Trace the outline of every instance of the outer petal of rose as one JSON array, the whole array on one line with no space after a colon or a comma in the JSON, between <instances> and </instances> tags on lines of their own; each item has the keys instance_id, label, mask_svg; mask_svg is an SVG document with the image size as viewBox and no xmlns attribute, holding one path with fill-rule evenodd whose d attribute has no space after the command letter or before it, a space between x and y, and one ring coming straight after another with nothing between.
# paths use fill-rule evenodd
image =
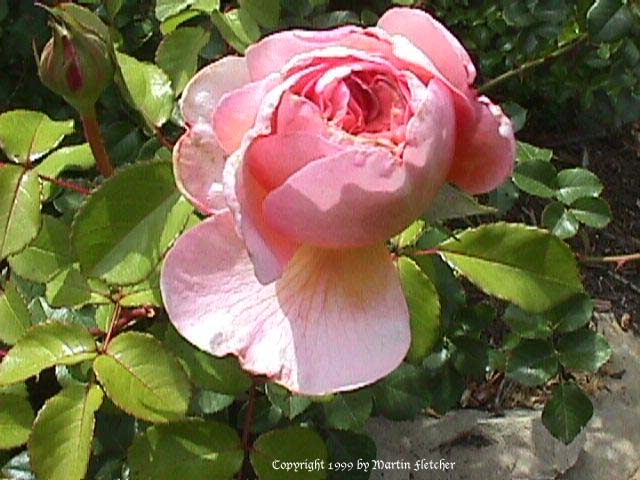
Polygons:
<instances>
[{"instance_id":1,"label":"outer petal of rose","mask_svg":"<svg viewBox=\"0 0 640 480\"><path fill-rule=\"evenodd\" d=\"M248 168L240 168L242 150L238 150L229 158L223 172L225 197L227 204L234 216L238 232L242 237L254 265L255 276L264 286L280 278L286 266L299 248L299 243L287 237L275 229L265 221L263 213L263 203L268 191L257 181Z\"/></svg>"},{"instance_id":2,"label":"outer petal of rose","mask_svg":"<svg viewBox=\"0 0 640 480\"><path fill-rule=\"evenodd\" d=\"M339 154L312 162L289 178L282 186L270 192L263 203L263 212L267 223L290 238L306 244L334 248L360 246L384 241L399 231L422 213L444 182L452 159L455 131L453 101L447 88L435 79L428 85L426 98L407 126L407 146L401 163L385 147L347 147Z\"/></svg>"},{"instance_id":3,"label":"outer petal of rose","mask_svg":"<svg viewBox=\"0 0 640 480\"><path fill-rule=\"evenodd\" d=\"M276 74L257 82L250 83L240 88L227 93L220 100L213 114L213 120L216 136L225 152L229 155L238 148L244 135L254 124L259 108L264 97L277 83Z\"/></svg>"},{"instance_id":4,"label":"outer petal of rose","mask_svg":"<svg viewBox=\"0 0 640 480\"><path fill-rule=\"evenodd\" d=\"M492 190L509 178L512 172L515 158L516 146L514 135L511 123L499 107L491 103L487 97L479 97L479 103L480 107L479 122L475 129L467 135L460 131L456 144L455 156L448 180L471 194L485 193Z\"/></svg>"},{"instance_id":5,"label":"outer petal of rose","mask_svg":"<svg viewBox=\"0 0 640 480\"><path fill-rule=\"evenodd\" d=\"M410 342L408 311L396 271L383 244L355 250L327 250L305 247L298 252L279 281L264 287L253 277L253 268L240 239L236 236L230 213L207 219L181 237L166 258L161 278L161 288L165 306L172 322L181 334L201 349L219 356L236 354L244 368L258 375L263 375L297 393L315 395L354 389L376 381L395 369L405 356Z\"/></svg>"},{"instance_id":6,"label":"outer petal of rose","mask_svg":"<svg viewBox=\"0 0 640 480\"><path fill-rule=\"evenodd\" d=\"M245 58L234 56L227 56L207 66L198 72L189 82L182 95L182 113L187 125L193 125L200 122L209 123L212 115L219 101L224 94L230 91L241 87L251 81Z\"/></svg>"},{"instance_id":7,"label":"outer petal of rose","mask_svg":"<svg viewBox=\"0 0 640 480\"><path fill-rule=\"evenodd\" d=\"M366 33L362 28L351 26L345 26L334 29L322 31L292 30L276 33L268 36L248 48L246 52L247 64L253 80L257 80L265 77L271 73L281 70L294 56L314 50L332 46L343 46L368 51L380 50L380 39L376 37L374 33Z\"/></svg>"},{"instance_id":8,"label":"outer petal of rose","mask_svg":"<svg viewBox=\"0 0 640 480\"><path fill-rule=\"evenodd\" d=\"M225 159L224 153L216 141L212 128L206 123L196 123L193 127L189 127L184 135L180 139L173 150L173 161L175 178L179 189L202 213L209 214L222 211L227 209L223 191L222 175Z\"/></svg>"},{"instance_id":9,"label":"outer petal of rose","mask_svg":"<svg viewBox=\"0 0 640 480\"><path fill-rule=\"evenodd\" d=\"M476 71L472 61L467 52L460 42L439 22L422 10L406 8L394 8L387 11L379 20L378 26L391 34L398 34L407 38L415 45L422 50L438 69L454 86L463 91L475 80Z\"/></svg>"}]
</instances>

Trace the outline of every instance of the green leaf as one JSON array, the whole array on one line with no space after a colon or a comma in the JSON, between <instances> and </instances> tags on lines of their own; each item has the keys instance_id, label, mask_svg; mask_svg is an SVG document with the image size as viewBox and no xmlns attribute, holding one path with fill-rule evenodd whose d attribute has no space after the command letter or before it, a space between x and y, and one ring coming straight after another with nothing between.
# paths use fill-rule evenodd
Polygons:
<instances>
[{"instance_id":1,"label":"green leaf","mask_svg":"<svg viewBox=\"0 0 640 480\"><path fill-rule=\"evenodd\" d=\"M30 281L44 283L49 281L59 272L72 264L74 260L69 242L69 227L54 217L45 214L42 218L42 226L36 238L19 254L9 257L8 261L13 271L22 277Z\"/></svg>"},{"instance_id":2,"label":"green leaf","mask_svg":"<svg viewBox=\"0 0 640 480\"><path fill-rule=\"evenodd\" d=\"M72 242L78 255L83 273L90 277L100 278L109 283L121 285L138 283L150 275L172 243L182 230L192 210L190 205L180 194L174 182L171 163L154 162L134 165L121 171L106 181L86 201L76 215L72 228Z\"/></svg>"},{"instance_id":3,"label":"green leaf","mask_svg":"<svg viewBox=\"0 0 640 480\"><path fill-rule=\"evenodd\" d=\"M137 437L130 449L128 458L131 471L131 477L135 479L172 480L179 478L186 478L192 480L230 479L242 468L244 453L238 434L230 427L220 422L196 420L165 425L156 425L148 428L144 434Z\"/></svg>"},{"instance_id":4,"label":"green leaf","mask_svg":"<svg viewBox=\"0 0 640 480\"><path fill-rule=\"evenodd\" d=\"M432 223L452 219L469 217L467 216L493 214L498 213L496 209L492 207L480 204L475 198L456 188L449 184L445 184L438 192L428 209L423 215L426 220Z\"/></svg>"},{"instance_id":5,"label":"green leaf","mask_svg":"<svg viewBox=\"0 0 640 480\"><path fill-rule=\"evenodd\" d=\"M206 390L197 390L194 395L191 401L189 411L190 414L199 416L206 415L210 415L221 411L233 404L235 400L235 396L228 395Z\"/></svg>"},{"instance_id":6,"label":"green leaf","mask_svg":"<svg viewBox=\"0 0 640 480\"><path fill-rule=\"evenodd\" d=\"M517 163L532 161L537 161L550 162L553 157L553 150L537 147L523 142L517 141Z\"/></svg>"},{"instance_id":7,"label":"green leaf","mask_svg":"<svg viewBox=\"0 0 640 480\"><path fill-rule=\"evenodd\" d=\"M368 480L370 475L370 470L362 469L357 469L358 461L367 462L370 466L377 457L377 450L375 442L368 436L363 434L345 431L327 431L326 436L327 446L330 460L334 465L339 464L352 464L354 468L339 470L335 469L329 473L332 480Z\"/></svg>"},{"instance_id":8,"label":"green leaf","mask_svg":"<svg viewBox=\"0 0 640 480\"><path fill-rule=\"evenodd\" d=\"M593 300L588 296L584 294L580 294L570 299L549 312L549 317L551 318L554 329L559 332L568 332L573 331L587 324L591 319L593 314L594 304Z\"/></svg>"},{"instance_id":9,"label":"green leaf","mask_svg":"<svg viewBox=\"0 0 640 480\"><path fill-rule=\"evenodd\" d=\"M36 173L31 170L26 170L21 167L12 165L0 165L0 211L0 261L8 256L19 252L36 237L41 226L40 199L40 184Z\"/></svg>"},{"instance_id":10,"label":"green leaf","mask_svg":"<svg viewBox=\"0 0 640 480\"><path fill-rule=\"evenodd\" d=\"M419 219L415 221L399 234L392 238L392 242L396 247L397 249L401 249L413 246L417 242L424 232L426 227L426 223L423 219Z\"/></svg>"},{"instance_id":11,"label":"green leaf","mask_svg":"<svg viewBox=\"0 0 640 480\"><path fill-rule=\"evenodd\" d=\"M164 21L169 17L177 14L188 8L192 4L194 0L156 0L155 12L156 18L160 21Z\"/></svg>"},{"instance_id":12,"label":"green leaf","mask_svg":"<svg viewBox=\"0 0 640 480\"><path fill-rule=\"evenodd\" d=\"M547 198L553 197L558 189L557 172L555 168L551 163L540 160L532 160L517 164L513 176L514 183L522 190L532 195Z\"/></svg>"},{"instance_id":13,"label":"green leaf","mask_svg":"<svg viewBox=\"0 0 640 480\"><path fill-rule=\"evenodd\" d=\"M185 10L169 17L160 24L160 31L163 35L167 35L172 32L182 24L204 13L194 10Z\"/></svg>"},{"instance_id":14,"label":"green leaf","mask_svg":"<svg viewBox=\"0 0 640 480\"><path fill-rule=\"evenodd\" d=\"M429 391L429 406L438 413L443 414L447 412L456 406L460 400L466 387L466 381L450 363L446 363L443 367L435 371L435 374L429 379L426 387Z\"/></svg>"},{"instance_id":15,"label":"green leaf","mask_svg":"<svg viewBox=\"0 0 640 480\"><path fill-rule=\"evenodd\" d=\"M23 110L13 110L0 114L0 147L12 161L19 163L27 163L36 160L57 146L65 136L74 132L74 120L54 121L42 112Z\"/></svg>"},{"instance_id":16,"label":"green leaf","mask_svg":"<svg viewBox=\"0 0 640 480\"><path fill-rule=\"evenodd\" d=\"M559 200L568 205L572 204L575 200L585 197L596 197L603 191L603 186L598 177L588 170L581 168L575 168L573 169L566 169L559 172L557 177L558 187L556 195Z\"/></svg>"},{"instance_id":17,"label":"green leaf","mask_svg":"<svg viewBox=\"0 0 640 480\"><path fill-rule=\"evenodd\" d=\"M33 431L29 441L30 462L34 471L39 478L50 480L81 480L85 477L90 456L95 425L95 413L103 402L103 393L99 386L93 385L88 387L80 386L67 387L58 394L48 400L38 414L33 426Z\"/></svg>"},{"instance_id":18,"label":"green leaf","mask_svg":"<svg viewBox=\"0 0 640 480\"><path fill-rule=\"evenodd\" d=\"M248 46L258 40L261 34L259 27L245 9L234 9L224 13L216 11L212 13L211 19L222 36L234 49L243 54Z\"/></svg>"},{"instance_id":19,"label":"green leaf","mask_svg":"<svg viewBox=\"0 0 640 480\"><path fill-rule=\"evenodd\" d=\"M109 289L101 282L94 280L87 280L81 273L76 263L70 267L65 269L55 276L51 281L46 284L46 291L45 296L48 303L53 307L67 307L78 308L90 304L105 304L110 303L109 294Z\"/></svg>"},{"instance_id":20,"label":"green leaf","mask_svg":"<svg viewBox=\"0 0 640 480\"><path fill-rule=\"evenodd\" d=\"M270 402L268 398L264 397L259 397L255 402L253 420L250 426L250 431L255 434L263 433L274 429L280 424L283 418L283 412L275 405ZM244 428L249 402L247 401L242 406L238 414L237 421L238 428Z\"/></svg>"},{"instance_id":21,"label":"green leaf","mask_svg":"<svg viewBox=\"0 0 640 480\"><path fill-rule=\"evenodd\" d=\"M155 306L159 307L162 306L162 301L159 283L160 274L158 270L155 270L148 278L141 282L130 286L126 286L121 289L122 297L120 303L123 307L132 307L144 305Z\"/></svg>"},{"instance_id":22,"label":"green leaf","mask_svg":"<svg viewBox=\"0 0 640 480\"><path fill-rule=\"evenodd\" d=\"M545 405L542 415L542 422L552 435L566 444L570 444L573 440L587 424L593 415L593 406L589 398L578 386L573 383L562 383L554 388L552 395Z\"/></svg>"},{"instance_id":23,"label":"green leaf","mask_svg":"<svg viewBox=\"0 0 640 480\"><path fill-rule=\"evenodd\" d=\"M0 294L0 341L12 346L24 335L31 324L31 315L23 298L13 282L6 282L4 290Z\"/></svg>"},{"instance_id":24,"label":"green leaf","mask_svg":"<svg viewBox=\"0 0 640 480\"><path fill-rule=\"evenodd\" d=\"M605 338L601 335L591 330L585 328L570 333L560 338L557 347L560 362L567 368L574 370L581 371L596 372L611 356L612 350Z\"/></svg>"},{"instance_id":25,"label":"green leaf","mask_svg":"<svg viewBox=\"0 0 640 480\"><path fill-rule=\"evenodd\" d=\"M485 292L512 302L528 311L541 312L553 307L573 295L583 291L579 273L575 259L571 251L561 240L545 231L519 224L497 223L466 230L437 247L442 257L457 270Z\"/></svg>"},{"instance_id":26,"label":"green leaf","mask_svg":"<svg viewBox=\"0 0 640 480\"><path fill-rule=\"evenodd\" d=\"M310 398L305 396L292 394L285 389L285 388L273 383L267 383L265 387L265 392L270 402L281 410L286 417L290 419L294 418L305 410L310 406L312 402Z\"/></svg>"},{"instance_id":27,"label":"green leaf","mask_svg":"<svg viewBox=\"0 0 640 480\"><path fill-rule=\"evenodd\" d=\"M463 375L479 379L485 376L488 363L488 349L486 341L482 341L472 337L466 336L458 336L453 338L452 342L455 348L452 354L452 361L454 366L459 373Z\"/></svg>"},{"instance_id":28,"label":"green leaf","mask_svg":"<svg viewBox=\"0 0 640 480\"><path fill-rule=\"evenodd\" d=\"M508 361L507 370L508 376L527 386L537 386L543 384L553 377L557 373L558 367L558 360L552 344L548 341L544 340L523 340L512 351Z\"/></svg>"},{"instance_id":29,"label":"green leaf","mask_svg":"<svg viewBox=\"0 0 640 480\"><path fill-rule=\"evenodd\" d=\"M314 467L308 468L300 468L295 474L295 479L308 480L322 479L326 478L326 470L319 468L322 462L326 463L328 456L327 449L321 437L310 429L296 426L283 429L271 431L262 435L255 441L250 456L251 465L261 480L279 480L292 477L294 473L281 470L284 464L291 462L302 462L307 461Z\"/></svg>"},{"instance_id":30,"label":"green leaf","mask_svg":"<svg viewBox=\"0 0 640 480\"><path fill-rule=\"evenodd\" d=\"M191 77L195 74L198 64L198 57L199 53L209 41L210 33L200 27L185 27L174 30L161 41L155 55L156 64L162 68L169 76L176 96L182 91Z\"/></svg>"},{"instance_id":31,"label":"green leaf","mask_svg":"<svg viewBox=\"0 0 640 480\"><path fill-rule=\"evenodd\" d=\"M49 322L36 325L28 330L18 341L0 364L0 385L6 385L23 381L45 369L57 365L70 365L93 359L96 355L96 345L94 340L84 327L76 324L65 324L54 322Z\"/></svg>"},{"instance_id":32,"label":"green leaf","mask_svg":"<svg viewBox=\"0 0 640 480\"><path fill-rule=\"evenodd\" d=\"M456 316L456 320L462 328L462 332L480 332L488 328L495 319L496 317L496 312L494 308L485 303L482 303L471 306L464 306Z\"/></svg>"},{"instance_id":33,"label":"green leaf","mask_svg":"<svg viewBox=\"0 0 640 480\"><path fill-rule=\"evenodd\" d=\"M605 227L611 220L611 211L607 202L599 198L580 198L571 205L570 212L581 222L591 227L600 229Z\"/></svg>"},{"instance_id":34,"label":"green leaf","mask_svg":"<svg viewBox=\"0 0 640 480\"><path fill-rule=\"evenodd\" d=\"M0 388L0 431L3 433L0 436L0 450L7 449L11 449L25 444L28 440L34 418L33 410L26 395L15 393L9 393Z\"/></svg>"},{"instance_id":35,"label":"green leaf","mask_svg":"<svg viewBox=\"0 0 640 480\"><path fill-rule=\"evenodd\" d=\"M572 212L568 211L562 203L558 202L552 202L545 207L542 214L542 225L546 228L553 234L559 238L564 239L572 237L576 235L579 229L579 224L578 219L574 216Z\"/></svg>"},{"instance_id":36,"label":"green leaf","mask_svg":"<svg viewBox=\"0 0 640 480\"><path fill-rule=\"evenodd\" d=\"M119 335L111 341L105 352L94 361L94 370L108 397L120 408L131 415L150 422L165 422L182 418L187 410L191 393L188 380L178 361L163 348L161 343L150 335L137 332L131 332Z\"/></svg>"},{"instance_id":37,"label":"green leaf","mask_svg":"<svg viewBox=\"0 0 640 480\"><path fill-rule=\"evenodd\" d=\"M411 364L403 363L400 367L373 386L376 411L393 420L407 420L412 419L427 406L427 398L428 392L425 386L425 379L421 370Z\"/></svg>"},{"instance_id":38,"label":"green leaf","mask_svg":"<svg viewBox=\"0 0 640 480\"><path fill-rule=\"evenodd\" d=\"M397 262L402 287L410 313L411 345L406 357L410 363L419 363L429 354L440 338L440 305L438 293L434 285L413 260L407 257L400 257Z\"/></svg>"},{"instance_id":39,"label":"green leaf","mask_svg":"<svg viewBox=\"0 0 640 480\"><path fill-rule=\"evenodd\" d=\"M162 22L170 17L178 14L191 7L193 10L201 10L210 13L215 10L218 10L220 6L219 0L157 0L155 10L156 18Z\"/></svg>"},{"instance_id":40,"label":"green leaf","mask_svg":"<svg viewBox=\"0 0 640 480\"><path fill-rule=\"evenodd\" d=\"M71 170L87 170L91 168L96 164L88 142L83 144L60 148L49 155L40 163L34 169L37 174L52 178L56 178L63 172ZM42 181L42 197L45 201L50 199L56 190L56 187L50 182L46 181Z\"/></svg>"},{"instance_id":41,"label":"green leaf","mask_svg":"<svg viewBox=\"0 0 640 480\"><path fill-rule=\"evenodd\" d=\"M331 402L321 404L324 416L324 425L328 428L340 430L357 430L362 429L366 421L371 414L373 406L372 392L368 389L363 389L353 392L337 394Z\"/></svg>"},{"instance_id":42,"label":"green leaf","mask_svg":"<svg viewBox=\"0 0 640 480\"><path fill-rule=\"evenodd\" d=\"M280 1L278 0L239 0L240 7L248 12L257 23L265 28L274 29L279 26L281 10Z\"/></svg>"},{"instance_id":43,"label":"green leaf","mask_svg":"<svg viewBox=\"0 0 640 480\"><path fill-rule=\"evenodd\" d=\"M235 356L217 357L213 356L199 349L179 336L175 329L171 328L166 335L165 342L175 354L194 384L201 388L231 395L236 395L246 391L251 385L251 379L240 367Z\"/></svg>"},{"instance_id":44,"label":"green leaf","mask_svg":"<svg viewBox=\"0 0 640 480\"><path fill-rule=\"evenodd\" d=\"M553 332L546 315L540 314L533 314L525 311L513 305L509 305L505 311L504 316L504 320L510 327L513 332L524 338L548 338Z\"/></svg>"},{"instance_id":45,"label":"green leaf","mask_svg":"<svg viewBox=\"0 0 640 480\"><path fill-rule=\"evenodd\" d=\"M634 16L626 1L622 0L596 0L587 13L587 25L589 32L595 41L602 42L614 42L626 36L633 28L638 23Z\"/></svg>"},{"instance_id":46,"label":"green leaf","mask_svg":"<svg viewBox=\"0 0 640 480\"><path fill-rule=\"evenodd\" d=\"M138 60L120 52L116 52L116 58L122 74L122 81L132 106L140 112L150 126L160 127L170 117L174 104L174 95L169 77L156 65Z\"/></svg>"}]
</instances>

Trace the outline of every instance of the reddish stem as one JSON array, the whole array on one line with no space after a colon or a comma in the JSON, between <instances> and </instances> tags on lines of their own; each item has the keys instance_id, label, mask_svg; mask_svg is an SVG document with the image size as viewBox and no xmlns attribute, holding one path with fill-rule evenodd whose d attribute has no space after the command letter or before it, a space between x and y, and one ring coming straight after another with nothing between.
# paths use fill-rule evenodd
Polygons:
<instances>
[{"instance_id":1,"label":"reddish stem","mask_svg":"<svg viewBox=\"0 0 640 480\"><path fill-rule=\"evenodd\" d=\"M51 177L45 175L39 174L39 178L43 180L67 189L72 190L84 195L90 195L92 192L92 190L84 187L73 182L68 181L63 179L58 179Z\"/></svg>"},{"instance_id":2,"label":"reddish stem","mask_svg":"<svg viewBox=\"0 0 640 480\"><path fill-rule=\"evenodd\" d=\"M2 360L8 353L8 351L6 350L0 349L0 361L2 361Z\"/></svg>"},{"instance_id":3,"label":"reddish stem","mask_svg":"<svg viewBox=\"0 0 640 480\"><path fill-rule=\"evenodd\" d=\"M104 142L97 119L95 111L94 110L84 113L81 117L83 124L85 137L89 144L96 161L96 167L98 171L103 177L107 178L113 175L114 170L105 147Z\"/></svg>"},{"instance_id":4,"label":"reddish stem","mask_svg":"<svg viewBox=\"0 0 640 480\"><path fill-rule=\"evenodd\" d=\"M439 253L439 250L435 248L430 248L432 249L428 249L411 251L406 252L408 255L413 256L417 256L434 255Z\"/></svg>"},{"instance_id":5,"label":"reddish stem","mask_svg":"<svg viewBox=\"0 0 640 480\"><path fill-rule=\"evenodd\" d=\"M579 258L581 262L588 263L615 263L617 268L623 267L627 262L634 261L640 261L640 252L636 252L638 253L609 256L604 256L600 257L594 256L580 256Z\"/></svg>"}]
</instances>

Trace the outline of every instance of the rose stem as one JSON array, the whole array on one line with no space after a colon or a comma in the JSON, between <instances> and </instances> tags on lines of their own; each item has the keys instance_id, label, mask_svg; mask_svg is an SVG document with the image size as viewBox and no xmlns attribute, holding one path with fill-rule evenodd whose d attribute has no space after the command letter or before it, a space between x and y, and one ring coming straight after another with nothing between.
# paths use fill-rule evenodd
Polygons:
<instances>
[{"instance_id":1,"label":"rose stem","mask_svg":"<svg viewBox=\"0 0 640 480\"><path fill-rule=\"evenodd\" d=\"M530 69L534 68L559 57L569 52L587 39L587 34L582 34L569 43L542 57L532 60L502 74L486 83L478 88L478 92L483 93L508 80L513 77L521 74Z\"/></svg>"},{"instance_id":2,"label":"rose stem","mask_svg":"<svg viewBox=\"0 0 640 480\"><path fill-rule=\"evenodd\" d=\"M242 439L242 444L245 452L249 452L251 448L250 444L249 444L251 432L251 427L255 411L257 391L257 383L254 378L249 393L249 398L246 412L243 426ZM238 475L237 480L244 480L244 466Z\"/></svg>"},{"instance_id":3,"label":"rose stem","mask_svg":"<svg viewBox=\"0 0 640 480\"><path fill-rule=\"evenodd\" d=\"M96 161L96 167L98 171L103 177L107 178L113 175L114 170L104 145L103 139L94 109L93 108L80 115L83 123L85 137L89 144Z\"/></svg>"},{"instance_id":4,"label":"rose stem","mask_svg":"<svg viewBox=\"0 0 640 480\"><path fill-rule=\"evenodd\" d=\"M600 257L596 256L583 256L579 257L580 261L586 263L613 263L617 264L618 269L628 262L633 261L640 261L640 252L636 253L610 256L604 256Z\"/></svg>"},{"instance_id":5,"label":"rose stem","mask_svg":"<svg viewBox=\"0 0 640 480\"><path fill-rule=\"evenodd\" d=\"M39 174L40 179L51 183L67 189L75 191L84 195L89 195L93 192L91 190L75 183L66 180L49 177L45 175Z\"/></svg>"}]
</instances>

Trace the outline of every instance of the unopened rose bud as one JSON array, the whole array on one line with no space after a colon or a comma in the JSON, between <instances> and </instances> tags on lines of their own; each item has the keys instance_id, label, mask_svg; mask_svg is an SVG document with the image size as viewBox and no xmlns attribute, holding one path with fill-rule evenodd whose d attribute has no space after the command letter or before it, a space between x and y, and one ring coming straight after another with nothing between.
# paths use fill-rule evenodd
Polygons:
<instances>
[{"instance_id":1,"label":"unopened rose bud","mask_svg":"<svg viewBox=\"0 0 640 480\"><path fill-rule=\"evenodd\" d=\"M80 24L75 22L68 24L53 23L53 36L45 46L40 57L38 68L40 77L43 83L54 92L64 97L68 103L82 113L94 108L96 102L113 77L114 69L106 41L91 30L82 28Z\"/></svg>"}]
</instances>

